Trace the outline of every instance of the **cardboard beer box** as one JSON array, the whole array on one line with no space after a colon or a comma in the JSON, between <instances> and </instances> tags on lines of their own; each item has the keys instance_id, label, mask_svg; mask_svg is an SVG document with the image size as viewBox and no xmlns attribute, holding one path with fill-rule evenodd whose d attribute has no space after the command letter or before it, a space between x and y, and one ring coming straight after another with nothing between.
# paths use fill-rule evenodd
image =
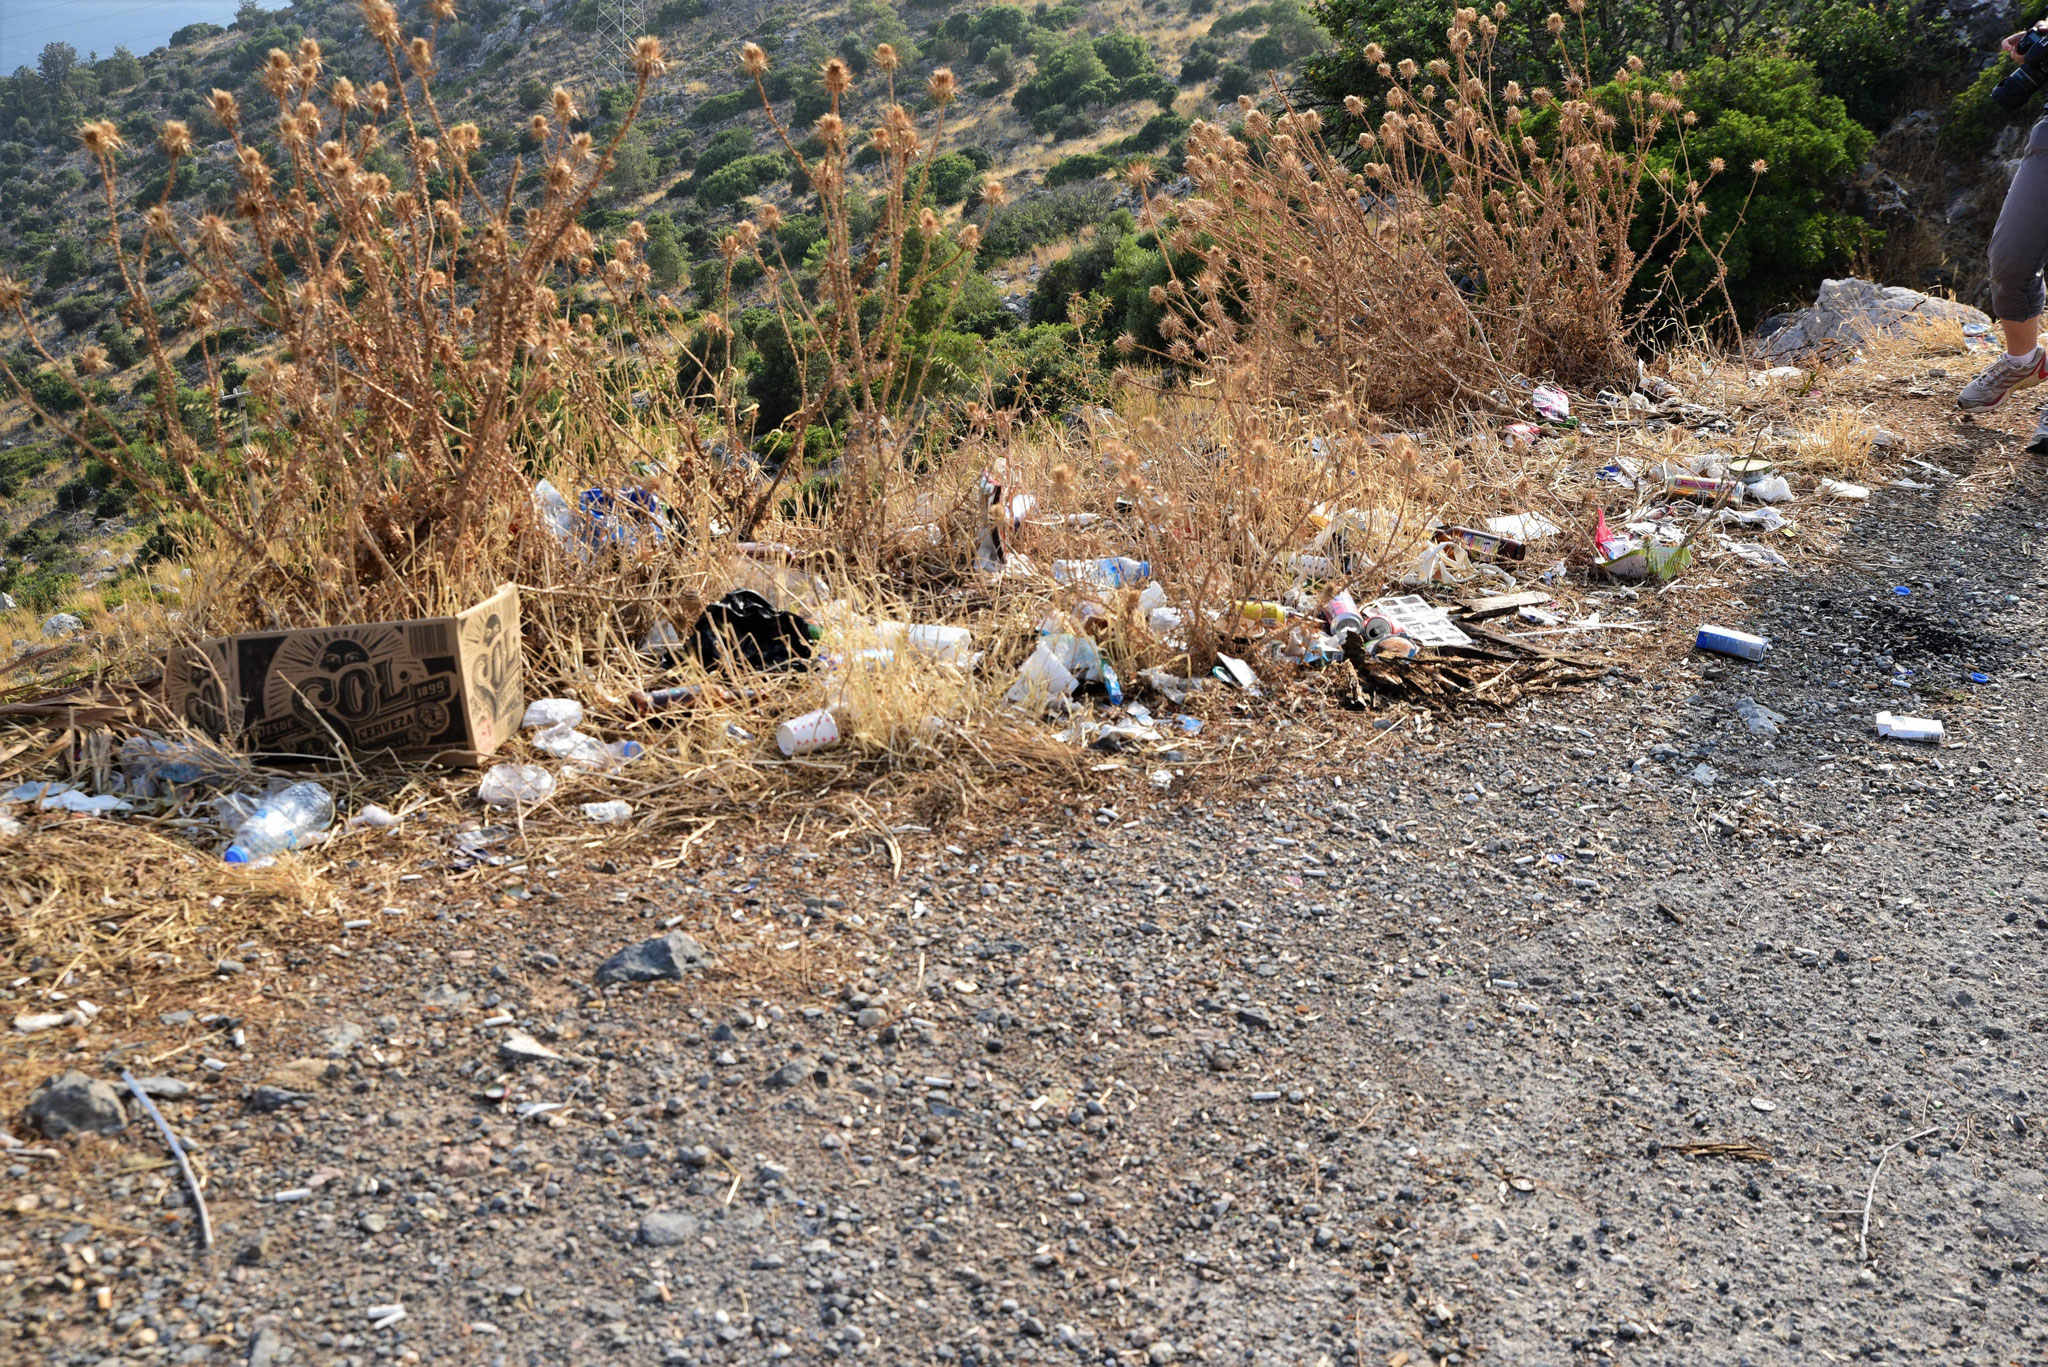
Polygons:
<instances>
[{"instance_id":1,"label":"cardboard beer box","mask_svg":"<svg viewBox=\"0 0 2048 1367\"><path fill-rule=\"evenodd\" d=\"M359 755L385 751L457 764L477 763L517 731L524 709L518 587L507 583L482 602L455 617L246 633L173 649L165 665L165 703L176 716L259 755L333 755L340 749Z\"/></svg>"}]
</instances>

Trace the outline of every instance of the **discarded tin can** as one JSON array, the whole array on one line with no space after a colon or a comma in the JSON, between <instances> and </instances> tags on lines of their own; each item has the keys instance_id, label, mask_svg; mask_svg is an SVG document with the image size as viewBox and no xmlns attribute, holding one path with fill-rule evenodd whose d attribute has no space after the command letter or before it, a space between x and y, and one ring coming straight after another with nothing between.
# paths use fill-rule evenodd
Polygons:
<instances>
[{"instance_id":1,"label":"discarded tin can","mask_svg":"<svg viewBox=\"0 0 2048 1367\"><path fill-rule=\"evenodd\" d=\"M1414 659L1420 654L1420 647L1416 642L1404 635L1386 637L1372 644L1371 653L1375 658L1386 659Z\"/></svg>"},{"instance_id":2,"label":"discarded tin can","mask_svg":"<svg viewBox=\"0 0 2048 1367\"><path fill-rule=\"evenodd\" d=\"M1689 567L1692 560L1691 546L1638 545L1619 554L1596 561L1596 567L1613 577L1628 580L1655 579L1661 581L1672 579Z\"/></svg>"},{"instance_id":3,"label":"discarded tin can","mask_svg":"<svg viewBox=\"0 0 2048 1367\"><path fill-rule=\"evenodd\" d=\"M1277 622L1284 621L1287 615L1284 606L1277 602L1254 600L1244 600L1231 604L1231 611L1239 617L1254 621Z\"/></svg>"},{"instance_id":4,"label":"discarded tin can","mask_svg":"<svg viewBox=\"0 0 2048 1367\"><path fill-rule=\"evenodd\" d=\"M1496 533L1463 527L1441 527L1435 533L1437 539L1462 544L1473 552L1498 559L1521 560L1526 554L1526 547L1524 543Z\"/></svg>"},{"instance_id":5,"label":"discarded tin can","mask_svg":"<svg viewBox=\"0 0 2048 1367\"><path fill-rule=\"evenodd\" d=\"M1881 736L1919 742L1938 742L1944 738L1944 725L1939 719L1896 716L1889 712L1878 712L1874 719L1876 728Z\"/></svg>"},{"instance_id":6,"label":"discarded tin can","mask_svg":"<svg viewBox=\"0 0 2048 1367\"><path fill-rule=\"evenodd\" d=\"M1713 625L1701 625L1696 636L1696 646L1701 649L1754 661L1762 660L1769 649L1769 639L1732 629Z\"/></svg>"},{"instance_id":7,"label":"discarded tin can","mask_svg":"<svg viewBox=\"0 0 2048 1367\"><path fill-rule=\"evenodd\" d=\"M1362 629L1366 644L1374 645L1383 640L1405 634L1399 626L1386 617L1375 615L1364 620Z\"/></svg>"},{"instance_id":8,"label":"discarded tin can","mask_svg":"<svg viewBox=\"0 0 2048 1367\"><path fill-rule=\"evenodd\" d=\"M672 708L692 705L705 695L705 689L700 686L682 686L644 691L637 690L628 694L628 701L635 711L643 715Z\"/></svg>"},{"instance_id":9,"label":"discarded tin can","mask_svg":"<svg viewBox=\"0 0 2048 1367\"><path fill-rule=\"evenodd\" d=\"M1718 479L1702 476L1669 476L1663 482L1663 493L1666 498L1687 498L1708 502L1739 499L1742 486L1737 481Z\"/></svg>"},{"instance_id":10,"label":"discarded tin can","mask_svg":"<svg viewBox=\"0 0 2048 1367\"><path fill-rule=\"evenodd\" d=\"M1745 485L1753 483L1775 473L1775 463L1759 456L1734 460L1729 463L1728 469L1731 477Z\"/></svg>"},{"instance_id":11,"label":"discarded tin can","mask_svg":"<svg viewBox=\"0 0 2048 1367\"><path fill-rule=\"evenodd\" d=\"M1339 592L1324 605L1324 613L1331 636L1341 636L1347 632L1364 632L1366 624L1348 592Z\"/></svg>"},{"instance_id":12,"label":"discarded tin can","mask_svg":"<svg viewBox=\"0 0 2048 1367\"><path fill-rule=\"evenodd\" d=\"M1299 553L1290 553L1281 558L1282 569L1309 579L1328 578L1336 572L1336 564L1330 557Z\"/></svg>"}]
</instances>

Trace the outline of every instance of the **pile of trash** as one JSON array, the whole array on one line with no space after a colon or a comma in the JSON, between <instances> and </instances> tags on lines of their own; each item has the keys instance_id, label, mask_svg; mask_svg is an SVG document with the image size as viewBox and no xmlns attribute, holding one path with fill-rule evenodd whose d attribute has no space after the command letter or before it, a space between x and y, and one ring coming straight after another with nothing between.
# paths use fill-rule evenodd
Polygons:
<instances>
[{"instance_id":1,"label":"pile of trash","mask_svg":"<svg viewBox=\"0 0 2048 1367\"><path fill-rule=\"evenodd\" d=\"M227 863L257 865L325 838L338 816L328 789L260 774L247 757L394 754L480 768L476 802L520 817L553 801L565 782L632 775L663 727L703 717L752 762L798 766L945 751L965 715L1000 712L1061 744L1171 765L1199 745L1219 710L1260 697L1296 672L1342 665L1348 706L1504 707L1529 694L1606 677L1611 665L1560 649L1575 640L1613 643L1655 629L1639 612L1646 596L1709 560L1749 570L1782 569L1799 499L1868 500L1871 487L1777 468L1761 438L1799 439L1688 401L1673 382L1642 369L1628 391L1601 390L1579 414L1563 390L1530 382L1495 403L1527 416L1478 439L1591 471L1590 526L1571 499L1446 523L1342 498L1314 506L1295 545L1260 551L1273 598L1203 601L1147 558L1073 552L1161 537L1144 505L1120 499L1115 513L1048 514L1000 465L981 476L973 564L981 582L956 594L961 621L902 620L838 597L797 547L766 541L729 544L724 592L688 619L643 621L621 673L640 682L617 696L526 698L518 590L508 584L464 613L429 622L355 624L205 641L170 653L164 699L191 735L133 731L88 781L30 783L0 792L0 802L46 812L110 817L182 803L218 831ZM584 488L573 501L543 479L531 491L536 512L571 558L676 538L671 510L645 489ZM1698 627L1697 648L1753 662L1768 653L1768 640L1709 622ZM636 809L615 793L580 805L583 819L603 826L633 823ZM1032 614L999 626L973 614L996 593ZM940 544L959 527L920 502L917 535ZM1939 723L1887 716L1884 735L1938 738ZM1576 461L1603 432L1626 436L1597 470ZM1800 383L1806 372L1784 365L1748 377L1755 387ZM390 827L401 819L372 805L349 817L349 826ZM1171 786L1171 768L1149 767L1153 783ZM605 722L646 739L606 738ZM1018 544L1046 553L1043 570ZM527 754L498 756L515 739Z\"/></svg>"}]
</instances>

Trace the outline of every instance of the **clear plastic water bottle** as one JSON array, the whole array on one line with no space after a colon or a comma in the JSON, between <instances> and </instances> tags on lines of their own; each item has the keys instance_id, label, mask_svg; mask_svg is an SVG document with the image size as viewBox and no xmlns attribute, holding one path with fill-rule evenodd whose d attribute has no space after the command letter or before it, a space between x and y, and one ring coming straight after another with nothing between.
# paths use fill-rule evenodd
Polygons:
<instances>
[{"instance_id":1,"label":"clear plastic water bottle","mask_svg":"<svg viewBox=\"0 0 2048 1367\"><path fill-rule=\"evenodd\" d=\"M1076 583L1102 588L1118 588L1132 586L1151 577L1152 567L1149 561L1140 561L1126 557L1112 557L1086 561L1064 560L1052 562L1055 581L1063 583Z\"/></svg>"},{"instance_id":2,"label":"clear plastic water bottle","mask_svg":"<svg viewBox=\"0 0 2048 1367\"><path fill-rule=\"evenodd\" d=\"M335 807L331 794L319 783L306 782L294 784L264 800L237 830L223 857L228 864L244 865L264 857L296 848L308 835L328 828L334 819Z\"/></svg>"}]
</instances>

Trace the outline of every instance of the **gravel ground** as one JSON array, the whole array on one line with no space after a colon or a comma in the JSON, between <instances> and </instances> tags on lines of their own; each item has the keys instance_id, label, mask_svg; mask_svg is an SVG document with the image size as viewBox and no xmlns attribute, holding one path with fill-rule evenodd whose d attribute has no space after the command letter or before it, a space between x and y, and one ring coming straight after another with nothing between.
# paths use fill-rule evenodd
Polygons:
<instances>
[{"instance_id":1,"label":"gravel ground","mask_svg":"<svg viewBox=\"0 0 2048 1367\"><path fill-rule=\"evenodd\" d=\"M1396 730L1333 766L1311 745L1262 784L905 846L900 880L882 854L708 842L668 872L563 863L511 894L435 880L363 891L356 917L403 900L444 919L278 973L244 1059L182 1027L271 1091L218 1081L166 1109L203 1149L220 1249L198 1259L175 1177L145 1127L9 1173L0 1272L8 1361L706 1363L814 1360L1303 1364L2048 1362L2039 1049L2048 918L2039 667L2048 580L2030 552L2044 519L2041 481L1979 434L1943 455L1962 479L1926 493L1886 491L1860 512L1830 567L1757 585L1747 620L1777 642L1761 666L1686 654L1511 715ZM686 967L680 980L593 987L598 961L674 921L701 934L707 915L821 948L773 986ZM1876 739L1868 717L1907 705L1949 721L1943 748ZM1776 739L1753 735L1734 710L1750 698L1786 716Z\"/></svg>"}]
</instances>

